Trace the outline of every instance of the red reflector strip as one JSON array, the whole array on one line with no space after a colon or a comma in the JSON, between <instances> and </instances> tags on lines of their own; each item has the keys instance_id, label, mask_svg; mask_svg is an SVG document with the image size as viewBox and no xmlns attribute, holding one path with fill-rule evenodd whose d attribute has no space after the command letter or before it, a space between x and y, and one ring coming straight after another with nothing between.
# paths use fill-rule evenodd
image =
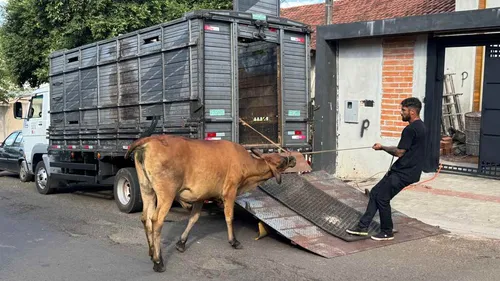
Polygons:
<instances>
[{"instance_id":1,"label":"red reflector strip","mask_svg":"<svg viewBox=\"0 0 500 281\"><path fill-rule=\"evenodd\" d=\"M59 145L53 145L52 148L56 149L60 149L62 147Z\"/></svg>"},{"instance_id":2,"label":"red reflector strip","mask_svg":"<svg viewBox=\"0 0 500 281\"><path fill-rule=\"evenodd\" d=\"M275 32L278 30L274 28L269 28L269 31L271 32Z\"/></svg>"},{"instance_id":3,"label":"red reflector strip","mask_svg":"<svg viewBox=\"0 0 500 281\"><path fill-rule=\"evenodd\" d=\"M224 137L225 135L225 133L224 132L220 133L212 132L208 132L207 135L208 138L220 137Z\"/></svg>"},{"instance_id":4,"label":"red reflector strip","mask_svg":"<svg viewBox=\"0 0 500 281\"><path fill-rule=\"evenodd\" d=\"M304 139L307 137L303 135L295 135L291 137L293 138L291 139L296 139L294 140L300 139Z\"/></svg>"},{"instance_id":5,"label":"red reflector strip","mask_svg":"<svg viewBox=\"0 0 500 281\"><path fill-rule=\"evenodd\" d=\"M294 131L295 135L302 135L302 131L295 131L295 133Z\"/></svg>"},{"instance_id":6,"label":"red reflector strip","mask_svg":"<svg viewBox=\"0 0 500 281\"><path fill-rule=\"evenodd\" d=\"M221 140L221 138L219 137L209 137L205 138L205 140Z\"/></svg>"},{"instance_id":7,"label":"red reflector strip","mask_svg":"<svg viewBox=\"0 0 500 281\"><path fill-rule=\"evenodd\" d=\"M204 29L207 30L214 31L218 31L220 30L219 27L215 26L208 25L204 25Z\"/></svg>"},{"instance_id":8,"label":"red reflector strip","mask_svg":"<svg viewBox=\"0 0 500 281\"><path fill-rule=\"evenodd\" d=\"M74 145L70 145L69 144L68 149L76 149L76 146Z\"/></svg>"},{"instance_id":9,"label":"red reflector strip","mask_svg":"<svg viewBox=\"0 0 500 281\"><path fill-rule=\"evenodd\" d=\"M305 39L304 38L294 37L289 38L291 39L291 41L303 43L305 42Z\"/></svg>"},{"instance_id":10,"label":"red reflector strip","mask_svg":"<svg viewBox=\"0 0 500 281\"><path fill-rule=\"evenodd\" d=\"M123 146L124 151L125 150L127 150L131 147L129 146Z\"/></svg>"},{"instance_id":11,"label":"red reflector strip","mask_svg":"<svg viewBox=\"0 0 500 281\"><path fill-rule=\"evenodd\" d=\"M86 145L85 144L84 149L92 149L95 147L87 145Z\"/></svg>"}]
</instances>

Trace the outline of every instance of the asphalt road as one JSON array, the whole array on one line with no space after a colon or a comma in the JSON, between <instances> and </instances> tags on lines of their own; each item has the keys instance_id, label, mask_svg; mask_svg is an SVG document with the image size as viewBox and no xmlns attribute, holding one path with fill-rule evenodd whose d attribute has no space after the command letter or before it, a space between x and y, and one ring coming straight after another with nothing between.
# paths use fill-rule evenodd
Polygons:
<instances>
[{"instance_id":1,"label":"asphalt road","mask_svg":"<svg viewBox=\"0 0 500 281\"><path fill-rule=\"evenodd\" d=\"M119 212L109 193L81 194L74 189L52 195L44 196L37 193L33 183L22 183L16 178L0 172L0 280L51 280L268 280L476 280L500 280L500 241L454 235L444 235L388 246L337 258L327 259L317 256L292 245L287 240L273 234L255 242L257 222L242 211L236 213L235 230L236 236L245 248L238 250L232 249L228 244L224 218L221 213L211 214L205 211L193 230L185 253L178 253L173 245L187 224L187 212L175 207L165 222L163 233L163 254L167 268L166 272L155 273L148 255L145 237L140 220L140 213L124 214Z\"/></svg>"}]
</instances>

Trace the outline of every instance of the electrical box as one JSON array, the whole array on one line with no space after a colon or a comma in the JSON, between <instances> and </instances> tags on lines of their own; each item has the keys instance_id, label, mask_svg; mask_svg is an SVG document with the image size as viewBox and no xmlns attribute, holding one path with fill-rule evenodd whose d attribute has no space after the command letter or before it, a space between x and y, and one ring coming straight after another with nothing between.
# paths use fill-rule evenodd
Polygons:
<instances>
[{"instance_id":1,"label":"electrical box","mask_svg":"<svg viewBox=\"0 0 500 281\"><path fill-rule=\"evenodd\" d=\"M347 123L359 123L359 101L357 100L347 100L345 101L344 118L344 122Z\"/></svg>"}]
</instances>

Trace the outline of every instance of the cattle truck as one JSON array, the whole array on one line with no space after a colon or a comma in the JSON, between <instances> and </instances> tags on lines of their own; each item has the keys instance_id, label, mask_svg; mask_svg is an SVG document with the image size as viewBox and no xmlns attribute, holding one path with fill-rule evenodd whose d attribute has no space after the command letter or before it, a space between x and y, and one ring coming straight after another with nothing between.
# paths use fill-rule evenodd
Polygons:
<instances>
[{"instance_id":1,"label":"cattle truck","mask_svg":"<svg viewBox=\"0 0 500 281\"><path fill-rule=\"evenodd\" d=\"M276 152L276 146L240 122L240 118L277 144L291 151L311 151L309 104L309 43L311 30L304 24L275 16L247 12L198 10L186 13L179 19L72 49L56 51L50 54L49 78L50 92L44 95L51 110L43 113L51 115L48 130L49 149L34 166L35 183L40 194L48 194L65 185L74 183L113 186L115 200L119 209L126 213L140 211L142 206L139 186L133 160L123 158L129 146L147 130L152 129L153 134L168 134L208 140L227 140L243 144L248 150L254 146L266 152Z\"/></svg>"}]
</instances>

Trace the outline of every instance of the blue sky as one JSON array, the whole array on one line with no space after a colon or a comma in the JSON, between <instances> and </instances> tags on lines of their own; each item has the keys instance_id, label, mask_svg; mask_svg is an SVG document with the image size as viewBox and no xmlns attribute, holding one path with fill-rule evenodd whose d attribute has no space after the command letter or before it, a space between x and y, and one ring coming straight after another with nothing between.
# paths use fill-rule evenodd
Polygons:
<instances>
[{"instance_id":1,"label":"blue sky","mask_svg":"<svg viewBox=\"0 0 500 281\"><path fill-rule=\"evenodd\" d=\"M281 5L279 5L283 8L300 5L313 4L319 3L323 3L326 1L322 0L281 0ZM0 0L0 1L4 1L2 0Z\"/></svg>"},{"instance_id":2,"label":"blue sky","mask_svg":"<svg viewBox=\"0 0 500 281\"><path fill-rule=\"evenodd\" d=\"M3 6L7 1L8 0L0 0L0 6ZM2 16L0 13L0 23L1 23L3 19L2 20Z\"/></svg>"}]
</instances>

